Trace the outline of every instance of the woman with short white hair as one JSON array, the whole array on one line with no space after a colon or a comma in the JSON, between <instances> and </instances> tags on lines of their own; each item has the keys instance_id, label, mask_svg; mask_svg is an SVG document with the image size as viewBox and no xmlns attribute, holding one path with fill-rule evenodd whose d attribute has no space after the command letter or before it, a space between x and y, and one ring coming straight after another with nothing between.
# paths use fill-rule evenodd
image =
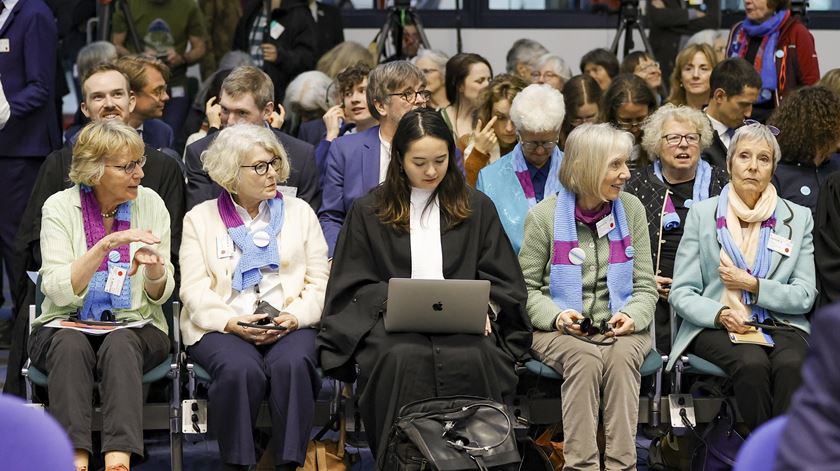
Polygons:
<instances>
[{"instance_id":1,"label":"woman with short white hair","mask_svg":"<svg viewBox=\"0 0 840 471\"><path fill-rule=\"evenodd\" d=\"M529 211L525 225L525 235L519 258L528 291L527 311L534 328L532 354L565 378L561 390L566 469L598 470L600 462L597 435L600 410L602 414L606 440L605 469L634 469L636 464L635 436L638 417L638 396L641 382L640 368L651 347L648 327L652 319L656 298L645 210L636 197L621 190L630 175L626 164L633 145L632 135L606 124L582 124L569 134L559 179L562 186L557 195L548 197Z\"/></svg>"},{"instance_id":2,"label":"woman with short white hair","mask_svg":"<svg viewBox=\"0 0 840 471\"><path fill-rule=\"evenodd\" d=\"M287 113L286 120L293 135L296 135L300 125L306 122L314 120L320 120L324 114L330 107L328 103L327 93L333 81L325 74L319 71L307 71L297 76L288 86L285 93L284 107Z\"/></svg>"},{"instance_id":3,"label":"woman with short white hair","mask_svg":"<svg viewBox=\"0 0 840 471\"><path fill-rule=\"evenodd\" d=\"M662 352L670 352L670 308L668 300L677 249L683 234L684 225L689 209L693 204L718 195L729 180L726 170L712 165L701 159L701 153L711 145L713 133L709 120L703 112L690 107L666 104L649 117L643 125L641 145L654 160L651 165L633 170L625 190L638 197L646 209L659 299L655 317L658 349Z\"/></svg>"},{"instance_id":4,"label":"woman with short white hair","mask_svg":"<svg viewBox=\"0 0 840 471\"><path fill-rule=\"evenodd\" d=\"M441 51L430 49L420 49L415 57L411 59L411 62L421 69L426 78L427 84L426 88L432 95L427 107L435 110L439 110L449 105L449 100L447 99L445 85L446 67L449 57Z\"/></svg>"},{"instance_id":5,"label":"woman with short white hair","mask_svg":"<svg viewBox=\"0 0 840 471\"><path fill-rule=\"evenodd\" d=\"M542 200L556 193L560 187L558 176L563 154L558 147L559 134L565 115L565 105L562 93L547 85L532 84L526 87L513 98L509 114L517 133L518 142L510 153L480 170L475 188L490 196L497 208L506 232L517 253L522 242L523 226L527 211Z\"/></svg>"},{"instance_id":6,"label":"woman with short white hair","mask_svg":"<svg viewBox=\"0 0 840 471\"><path fill-rule=\"evenodd\" d=\"M558 90L562 90L565 84L572 76L571 70L567 63L559 56L555 54L548 53L539 57L534 63L531 73L531 82L539 84L547 84Z\"/></svg>"},{"instance_id":7,"label":"woman with short white hair","mask_svg":"<svg viewBox=\"0 0 840 471\"><path fill-rule=\"evenodd\" d=\"M208 420L211 434L218 439L221 458L227 469L246 469L257 462L252 434L262 399L267 395L271 417L274 462L278 470L293 470L303 465L314 412L314 402L322 383L316 370L315 330L322 313L328 274L326 243L314 212L305 201L278 192L278 187L288 176L290 169L287 154L270 129L261 126L237 125L222 130L202 157L204 169L215 183L224 188L218 198L197 205L185 215L181 249L181 333L189 354L210 373Z\"/></svg>"}]
</instances>

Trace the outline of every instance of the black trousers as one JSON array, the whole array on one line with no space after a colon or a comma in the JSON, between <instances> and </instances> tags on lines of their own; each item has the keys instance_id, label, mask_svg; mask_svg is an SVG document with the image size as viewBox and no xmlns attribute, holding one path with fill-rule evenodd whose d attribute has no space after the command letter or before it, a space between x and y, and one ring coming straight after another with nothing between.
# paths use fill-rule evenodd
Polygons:
<instances>
[{"instance_id":1,"label":"black trousers","mask_svg":"<svg viewBox=\"0 0 840 471\"><path fill-rule=\"evenodd\" d=\"M74 448L92 452L91 423L95 381L99 381L99 386L103 419L102 452L119 451L143 455L143 441L142 418L143 394L142 375L161 363L170 351L169 337L158 328L148 324L138 329L120 329L101 336L90 336L72 329L40 328L33 332L29 342L29 353L34 365L48 374L49 411L67 432Z\"/></svg>"},{"instance_id":2,"label":"black trousers","mask_svg":"<svg viewBox=\"0 0 840 471\"><path fill-rule=\"evenodd\" d=\"M705 329L697 336L689 349L695 354L717 365L725 371L732 381L737 404L746 425L752 430L766 421L786 412L793 394L801 382L801 368L806 356L808 346L806 340L809 335L799 330L793 331L789 330L775 331L771 335L775 343L774 348L748 344L734 344L730 341L726 330Z\"/></svg>"}]
</instances>

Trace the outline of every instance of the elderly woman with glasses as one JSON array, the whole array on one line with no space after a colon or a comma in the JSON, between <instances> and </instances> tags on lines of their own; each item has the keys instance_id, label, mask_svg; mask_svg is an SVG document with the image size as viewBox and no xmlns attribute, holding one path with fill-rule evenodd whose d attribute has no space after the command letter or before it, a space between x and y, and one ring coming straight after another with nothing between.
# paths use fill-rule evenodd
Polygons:
<instances>
[{"instance_id":1,"label":"elderly woman with glasses","mask_svg":"<svg viewBox=\"0 0 840 471\"><path fill-rule=\"evenodd\" d=\"M47 373L50 412L66 430L74 446L76 470L87 470L92 451L91 422L95 381L98 381L103 415L102 444L106 470L129 470L131 454L142 455L144 450L142 432L143 374L161 363L169 352L166 320L161 307L169 298L174 288L173 266L170 260L170 221L166 206L155 192L141 186L144 144L134 129L116 120L91 123L81 131L74 147L69 177L74 186L53 195L45 202L42 215L40 287L45 296L41 314L33 323L28 352L33 364ZM106 334L90 335L79 328L108 329ZM139 322L131 328L115 328L130 322Z\"/></svg>"},{"instance_id":2,"label":"elderly woman with glasses","mask_svg":"<svg viewBox=\"0 0 840 471\"><path fill-rule=\"evenodd\" d=\"M562 375L562 412L566 469L598 470L600 461L596 435L599 419L602 414L606 440L605 469L634 469L636 462L635 436L638 417L638 397L641 379L640 369L651 343L648 327L652 319L656 298L645 211L638 198L621 190L631 174L626 166L632 147L632 136L607 124L582 124L569 135L559 178L561 186L557 195L548 196L528 213L525 225L525 235L519 258L528 291L527 311L534 328L532 354Z\"/></svg>"},{"instance_id":3,"label":"elderly woman with glasses","mask_svg":"<svg viewBox=\"0 0 840 471\"><path fill-rule=\"evenodd\" d=\"M632 74L621 74L615 78L604 94L601 110L603 122L607 122L620 129L631 133L634 139L634 146L628 162L628 167L631 171L638 167L645 167L651 163L650 158L647 153L641 146L643 124L647 117L655 111L657 107L656 98L644 80Z\"/></svg>"},{"instance_id":4,"label":"elderly woman with glasses","mask_svg":"<svg viewBox=\"0 0 840 471\"><path fill-rule=\"evenodd\" d=\"M731 182L723 188L720 195L692 205L677 254L669 302L683 320L671 351L670 370L686 350L722 368L731 379L740 413L749 429L753 429L773 417L785 413L793 393L800 384L800 371L808 346L809 323L805 315L809 313L817 295L812 237L813 219L809 210L779 197L774 186L770 182L780 158L780 150L773 133L776 129L756 123L743 126L736 131L729 148L727 162Z\"/></svg>"},{"instance_id":5,"label":"elderly woman with glasses","mask_svg":"<svg viewBox=\"0 0 840 471\"><path fill-rule=\"evenodd\" d=\"M220 455L227 469L246 469L257 462L253 433L261 401L268 396L272 427L273 458L278 470L293 470L303 465L314 412L314 404L321 382L316 369L315 328L321 317L328 274L326 243L313 210L305 201L278 192L278 185L286 180L290 169L287 154L272 132L263 126L239 125L222 130L203 156L203 166L211 178L225 190L217 198L198 205L185 215L181 253L181 296L184 306L181 322L183 340L192 358L210 373L208 422L211 434L218 438Z\"/></svg>"},{"instance_id":6,"label":"elderly woman with glasses","mask_svg":"<svg viewBox=\"0 0 840 471\"><path fill-rule=\"evenodd\" d=\"M560 190L558 175L563 156L557 144L565 113L565 107L562 93L547 85L532 84L526 87L513 98L509 114L518 134L518 142L511 152L479 172L476 188L489 196L496 206L505 231L517 254L522 243L524 221L529 209L544 199Z\"/></svg>"},{"instance_id":7,"label":"elderly woman with glasses","mask_svg":"<svg viewBox=\"0 0 840 471\"><path fill-rule=\"evenodd\" d=\"M547 53L541 56L535 61L531 75L531 79L532 83L543 84L547 84L558 90L562 90L564 85L572 76L571 70L568 64L559 56L555 54Z\"/></svg>"},{"instance_id":8,"label":"elderly woman with glasses","mask_svg":"<svg viewBox=\"0 0 840 471\"><path fill-rule=\"evenodd\" d=\"M683 235L684 225L689 209L693 204L719 194L729 180L726 170L711 165L700 158L701 152L711 144L713 132L708 119L702 112L689 107L667 104L650 116L643 127L642 147L655 159L652 165L637 169L632 173L625 190L638 197L646 209L656 281L659 294L655 319L658 350L666 353L670 351L670 308L668 300L677 248Z\"/></svg>"},{"instance_id":9,"label":"elderly woman with glasses","mask_svg":"<svg viewBox=\"0 0 840 471\"><path fill-rule=\"evenodd\" d=\"M434 110L439 110L449 106L449 101L446 95L445 79L446 75L446 65L449 57L441 51L430 49L421 49L415 57L410 60L422 71L426 78L427 84L427 89L431 94L427 107Z\"/></svg>"}]
</instances>

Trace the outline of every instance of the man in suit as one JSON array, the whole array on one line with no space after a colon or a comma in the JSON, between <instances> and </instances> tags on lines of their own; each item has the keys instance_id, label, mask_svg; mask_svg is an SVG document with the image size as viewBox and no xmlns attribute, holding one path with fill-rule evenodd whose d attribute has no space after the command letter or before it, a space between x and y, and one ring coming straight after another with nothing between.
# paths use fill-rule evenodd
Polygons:
<instances>
[{"instance_id":1,"label":"man in suit","mask_svg":"<svg viewBox=\"0 0 840 471\"><path fill-rule=\"evenodd\" d=\"M270 78L266 73L253 66L244 66L234 69L222 83L219 101L221 108L221 119L222 127L243 123L268 126L267 121L274 110L274 87ZM321 203L321 189L314 157L314 149L312 145L272 128L279 141L287 151L292 169L288 180L279 188L281 192L289 193L306 201L317 211ZM209 132L207 136L189 145L186 150L187 196L187 210L208 199L216 198L221 191L221 187L214 183L202 167L201 154L210 146L216 134Z\"/></svg>"},{"instance_id":2,"label":"man in suit","mask_svg":"<svg viewBox=\"0 0 840 471\"><path fill-rule=\"evenodd\" d=\"M713 127L714 132L712 145L703 152L702 158L712 164L721 168L726 168L726 156L730 141L736 129L742 125L745 119L751 115L753 104L757 98L761 85L761 77L752 65L741 58L730 58L721 62L714 68L710 78L710 87L713 91L711 99L705 111Z\"/></svg>"},{"instance_id":3,"label":"man in suit","mask_svg":"<svg viewBox=\"0 0 840 471\"><path fill-rule=\"evenodd\" d=\"M68 177L72 155L72 146L68 145L50 154L39 171L35 185L25 210L20 229L15 239L12 269L18 281L12 287L16 314L5 391L14 394L23 393L19 372L26 358L26 344L28 332L27 306L34 302L34 285L26 278L25 271L38 270L41 264L40 241L41 209L44 203L50 196L71 186ZM92 121L115 119L127 121L135 105L134 95L129 91L129 79L114 64L102 64L90 70L82 83L83 100L81 107L83 114ZM177 161L146 144L145 149L146 163L143 169L144 175L141 184L157 192L163 200L170 214L171 228L171 259L176 268L177 279L178 253L184 208L184 180Z\"/></svg>"},{"instance_id":4,"label":"man in suit","mask_svg":"<svg viewBox=\"0 0 840 471\"><path fill-rule=\"evenodd\" d=\"M39 169L46 155L61 146L55 103L55 81L58 39L55 18L43 0L1 0L0 5L0 66L5 94L10 108L10 117L0 133L0 214L0 259L5 260L10 281L14 284L14 274L8 266L9 259L12 255L13 241Z\"/></svg>"},{"instance_id":5,"label":"man in suit","mask_svg":"<svg viewBox=\"0 0 840 471\"><path fill-rule=\"evenodd\" d=\"M323 202L318 216L328 244L330 257L333 253L338 235L347 213L355 200L366 194L384 180L390 160L390 146L400 119L409 111L418 107L425 106L430 94L425 90L426 80L422 71L409 61L393 61L378 66L369 73L366 95L368 107L373 117L379 120L379 124L360 133L340 137L333 141L326 159L326 167L323 184Z\"/></svg>"},{"instance_id":6,"label":"man in suit","mask_svg":"<svg viewBox=\"0 0 840 471\"><path fill-rule=\"evenodd\" d=\"M317 26L317 43L316 60L322 56L328 51L340 43L344 41L343 25L340 9L336 6L327 4L313 0L308 0L308 6L315 22Z\"/></svg>"},{"instance_id":7,"label":"man in suit","mask_svg":"<svg viewBox=\"0 0 840 471\"><path fill-rule=\"evenodd\" d=\"M138 130L146 143L158 149L173 149L174 136L172 128L161 120L165 106L170 98L167 92L167 86L170 76L169 68L159 59L145 55L128 55L118 59L117 66L129 79L131 90L135 95L136 104L127 121L128 124Z\"/></svg>"}]
</instances>

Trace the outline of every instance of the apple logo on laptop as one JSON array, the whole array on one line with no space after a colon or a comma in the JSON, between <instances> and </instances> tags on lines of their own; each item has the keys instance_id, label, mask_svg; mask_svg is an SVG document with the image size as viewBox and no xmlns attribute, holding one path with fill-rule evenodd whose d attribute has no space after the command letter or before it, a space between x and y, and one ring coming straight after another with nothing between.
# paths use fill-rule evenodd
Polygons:
<instances>
[{"instance_id":1,"label":"apple logo on laptop","mask_svg":"<svg viewBox=\"0 0 840 471\"><path fill-rule=\"evenodd\" d=\"M442 311L443 309L443 303L441 302L437 302L433 304L432 307L434 311Z\"/></svg>"}]
</instances>

